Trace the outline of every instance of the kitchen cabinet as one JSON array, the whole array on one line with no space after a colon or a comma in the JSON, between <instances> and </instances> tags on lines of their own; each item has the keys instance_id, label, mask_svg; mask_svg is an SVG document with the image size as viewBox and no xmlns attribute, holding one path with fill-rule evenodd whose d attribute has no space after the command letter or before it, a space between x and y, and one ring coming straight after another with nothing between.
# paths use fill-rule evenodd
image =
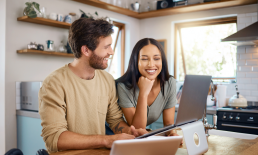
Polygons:
<instances>
[{"instance_id":1,"label":"kitchen cabinet","mask_svg":"<svg viewBox=\"0 0 258 155\"><path fill-rule=\"evenodd\" d=\"M17 147L22 151L24 155L35 155L38 149L46 149L45 146L45 144L42 137L40 136L41 134L42 129L41 125L41 121L39 118L35 118L17 115Z\"/></svg>"}]
</instances>

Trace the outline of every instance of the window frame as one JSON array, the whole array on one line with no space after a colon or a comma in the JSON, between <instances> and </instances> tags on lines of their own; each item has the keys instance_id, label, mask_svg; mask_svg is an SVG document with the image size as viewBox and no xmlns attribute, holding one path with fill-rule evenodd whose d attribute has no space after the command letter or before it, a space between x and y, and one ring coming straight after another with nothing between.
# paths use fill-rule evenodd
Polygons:
<instances>
[{"instance_id":1,"label":"window frame","mask_svg":"<svg viewBox=\"0 0 258 155\"><path fill-rule=\"evenodd\" d=\"M119 28L116 38L115 43L113 50L115 56L115 53L116 47L118 40L120 32L121 34L121 77L124 73L125 59L125 24L113 21L113 25ZM113 57L112 58L109 68L110 69L112 65Z\"/></svg>"},{"instance_id":2,"label":"window frame","mask_svg":"<svg viewBox=\"0 0 258 155\"><path fill-rule=\"evenodd\" d=\"M177 71L178 73L177 67L178 63L177 61L178 47L177 45L178 41L177 39L178 35L179 35L181 50L183 66L184 71L186 74L186 70L184 56L184 51L182 47L183 47L182 43L181 30L182 28L193 27L201 26L216 25L222 24L235 23L237 24L237 18L236 16L234 17L229 17L216 19L204 20L191 22L177 23L175 24L174 35L174 74L175 80L177 77ZM236 79L231 77L227 78L216 78L218 77L212 79Z\"/></svg>"}]
</instances>

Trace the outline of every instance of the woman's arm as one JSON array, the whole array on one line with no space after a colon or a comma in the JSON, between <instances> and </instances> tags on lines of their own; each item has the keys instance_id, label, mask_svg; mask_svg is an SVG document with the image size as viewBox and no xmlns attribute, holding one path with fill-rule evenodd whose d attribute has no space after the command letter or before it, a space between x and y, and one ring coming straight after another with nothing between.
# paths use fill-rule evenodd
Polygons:
<instances>
[{"instance_id":1,"label":"woman's arm","mask_svg":"<svg viewBox=\"0 0 258 155\"><path fill-rule=\"evenodd\" d=\"M128 108L122 108L122 110L129 126L133 125L136 129L142 128L143 129L147 128L146 127L147 121L147 97L149 96L142 95L140 92L139 95L137 105L135 109L134 107Z\"/></svg>"},{"instance_id":2,"label":"woman's arm","mask_svg":"<svg viewBox=\"0 0 258 155\"><path fill-rule=\"evenodd\" d=\"M166 126L173 125L174 123L175 107L167 109L166 108L163 112L163 122L164 126ZM170 136L176 136L177 134L176 130L172 130L165 133L167 134L165 135Z\"/></svg>"},{"instance_id":3,"label":"woman's arm","mask_svg":"<svg viewBox=\"0 0 258 155\"><path fill-rule=\"evenodd\" d=\"M136 107L137 108L132 107L128 108L122 108L122 110L124 114L126 119L129 126L132 125L137 129L141 128L144 129L146 128L147 120L147 102L148 96L152 88L154 81L155 80L150 80L142 76L138 80L139 94Z\"/></svg>"}]
</instances>

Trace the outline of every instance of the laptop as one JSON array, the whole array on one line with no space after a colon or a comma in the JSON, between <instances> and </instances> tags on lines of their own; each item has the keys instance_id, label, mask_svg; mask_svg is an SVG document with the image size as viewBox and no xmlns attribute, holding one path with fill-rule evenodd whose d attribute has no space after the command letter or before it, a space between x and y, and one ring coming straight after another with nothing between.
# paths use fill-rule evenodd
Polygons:
<instances>
[{"instance_id":1,"label":"laptop","mask_svg":"<svg viewBox=\"0 0 258 155\"><path fill-rule=\"evenodd\" d=\"M173 125L167 126L163 128L158 129L154 131L135 138L136 139L140 139L159 134L166 132L179 127L184 124L191 123L197 121L203 117L203 115L204 111L210 84L212 76L198 75L187 75L186 74L184 83L180 102L177 114L176 123Z\"/></svg>"},{"instance_id":2,"label":"laptop","mask_svg":"<svg viewBox=\"0 0 258 155\"><path fill-rule=\"evenodd\" d=\"M158 136L152 136L154 137L150 137L143 139L121 140L118 140L113 143L110 155L175 155L179 147L183 137L181 136L164 137Z\"/></svg>"}]
</instances>

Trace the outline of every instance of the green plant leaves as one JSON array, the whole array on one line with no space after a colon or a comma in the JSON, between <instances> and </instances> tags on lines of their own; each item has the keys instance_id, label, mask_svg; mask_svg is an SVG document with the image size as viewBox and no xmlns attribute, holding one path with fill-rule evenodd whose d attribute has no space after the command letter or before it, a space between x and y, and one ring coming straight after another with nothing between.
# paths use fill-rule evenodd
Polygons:
<instances>
[{"instance_id":1,"label":"green plant leaves","mask_svg":"<svg viewBox=\"0 0 258 155\"><path fill-rule=\"evenodd\" d=\"M25 3L27 6L28 7L30 8L32 5L32 3L28 2Z\"/></svg>"},{"instance_id":2,"label":"green plant leaves","mask_svg":"<svg viewBox=\"0 0 258 155\"><path fill-rule=\"evenodd\" d=\"M39 11L40 13L39 4L35 2L32 2L33 6L38 10L36 11Z\"/></svg>"},{"instance_id":3,"label":"green plant leaves","mask_svg":"<svg viewBox=\"0 0 258 155\"><path fill-rule=\"evenodd\" d=\"M37 15L36 11L32 10L34 11L30 11L28 14L28 17L32 18L36 18L37 16Z\"/></svg>"},{"instance_id":4,"label":"green plant leaves","mask_svg":"<svg viewBox=\"0 0 258 155\"><path fill-rule=\"evenodd\" d=\"M40 5L38 3L34 2L27 2L25 3L27 6L25 9L27 16L31 18L36 18L37 16L37 14L36 9L38 12L42 12L40 10Z\"/></svg>"},{"instance_id":5,"label":"green plant leaves","mask_svg":"<svg viewBox=\"0 0 258 155\"><path fill-rule=\"evenodd\" d=\"M85 12L80 9L81 14L82 13L81 17L88 18L89 18L86 14Z\"/></svg>"}]
</instances>

